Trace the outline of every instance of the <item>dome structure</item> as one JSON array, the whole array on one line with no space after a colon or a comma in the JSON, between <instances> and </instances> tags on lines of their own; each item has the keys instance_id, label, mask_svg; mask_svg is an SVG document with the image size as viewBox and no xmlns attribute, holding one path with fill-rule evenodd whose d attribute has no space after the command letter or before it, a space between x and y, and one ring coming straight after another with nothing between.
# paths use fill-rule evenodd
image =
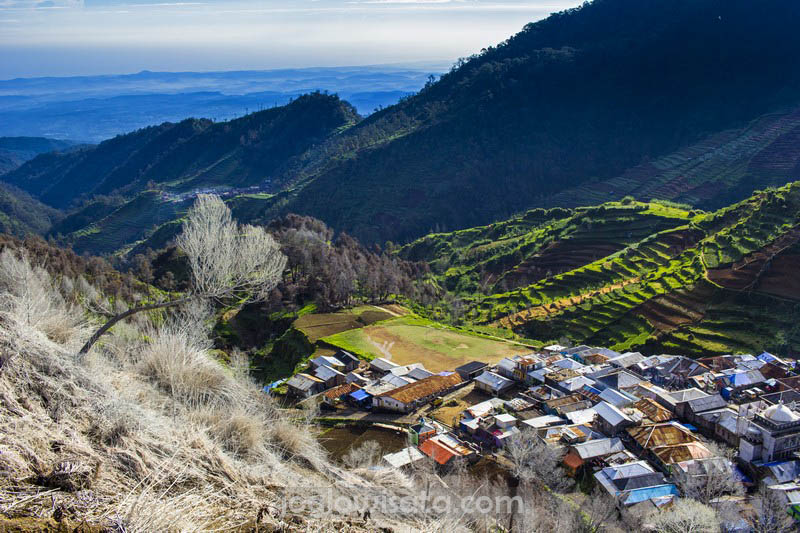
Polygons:
<instances>
[{"instance_id":1,"label":"dome structure","mask_svg":"<svg viewBox=\"0 0 800 533\"><path fill-rule=\"evenodd\" d=\"M771 421L777 424L782 424L794 422L800 420L800 416L783 404L777 404L768 408L764 411L762 416Z\"/></svg>"}]
</instances>

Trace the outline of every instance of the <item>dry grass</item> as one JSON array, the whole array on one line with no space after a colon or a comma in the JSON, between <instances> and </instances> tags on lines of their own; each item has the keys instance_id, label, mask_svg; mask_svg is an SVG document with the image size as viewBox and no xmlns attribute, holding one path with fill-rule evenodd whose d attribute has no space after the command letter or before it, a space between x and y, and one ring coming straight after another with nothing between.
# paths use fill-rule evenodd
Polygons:
<instances>
[{"instance_id":1,"label":"dry grass","mask_svg":"<svg viewBox=\"0 0 800 533\"><path fill-rule=\"evenodd\" d=\"M81 295L94 291L83 282L54 280L22 259L0 255L0 514L10 519L26 518L41 526L56 517L72 523L88 523L119 532L184 531L251 531L255 530L364 532L384 528L390 531L461 531L465 517L444 513L383 514L375 510L369 520L335 509L320 517L281 509L289 494L300 494L307 502L324 501L331 495L355 498L380 494L390 497L418 495L417 485L405 474L385 469L342 469L331 462L309 427L312 411L305 420L288 420L247 376L246 361L233 352L226 365L210 356L202 312L187 310L155 326L146 315L117 326L88 356L78 359L77 348L87 339L86 308L72 307L76 301L94 305ZM91 301L104 299L95 293Z\"/></svg>"}]
</instances>

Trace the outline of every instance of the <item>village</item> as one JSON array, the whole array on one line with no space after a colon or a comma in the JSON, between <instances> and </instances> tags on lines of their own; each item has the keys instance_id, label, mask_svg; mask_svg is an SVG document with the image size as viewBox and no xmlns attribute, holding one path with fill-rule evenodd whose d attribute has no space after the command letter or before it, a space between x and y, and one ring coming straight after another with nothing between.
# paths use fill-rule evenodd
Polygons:
<instances>
[{"instance_id":1,"label":"village","mask_svg":"<svg viewBox=\"0 0 800 533\"><path fill-rule=\"evenodd\" d=\"M343 350L310 360L308 369L286 380L289 394L304 403L318 404L326 416L404 428L407 447L382 457L382 467L404 469L426 459L445 469L459 460L471 465L486 457L510 469L514 463L509 448L522 439L530 439L558 455L565 476L586 480L612 498L621 509L643 514L665 506L712 478L726 477L712 497L744 500L760 487L777 495L791 517L800 518L800 414L794 403L800 399L800 378L793 362L765 352L759 355L726 355L696 359L671 355L646 356L637 352L619 353L609 349L584 346L570 348L554 344L532 353L506 357L493 366L476 360L447 371L432 374L422 363L399 365L384 357L365 361ZM738 530L734 519L728 530Z\"/></svg>"}]
</instances>

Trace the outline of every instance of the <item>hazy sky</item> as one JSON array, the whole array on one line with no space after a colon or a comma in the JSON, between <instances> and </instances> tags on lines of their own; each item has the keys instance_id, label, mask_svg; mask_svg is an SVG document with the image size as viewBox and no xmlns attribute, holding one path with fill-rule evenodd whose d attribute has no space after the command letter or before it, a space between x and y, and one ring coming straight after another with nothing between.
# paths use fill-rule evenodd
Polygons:
<instances>
[{"instance_id":1,"label":"hazy sky","mask_svg":"<svg viewBox=\"0 0 800 533\"><path fill-rule=\"evenodd\" d=\"M0 0L0 79L35 76L116 73L128 73L146 69L163 71L258 69L288 67L360 65L420 61L449 62L507 38L526 23L580 3L576 0L205 0L178 2L155 0Z\"/></svg>"}]
</instances>

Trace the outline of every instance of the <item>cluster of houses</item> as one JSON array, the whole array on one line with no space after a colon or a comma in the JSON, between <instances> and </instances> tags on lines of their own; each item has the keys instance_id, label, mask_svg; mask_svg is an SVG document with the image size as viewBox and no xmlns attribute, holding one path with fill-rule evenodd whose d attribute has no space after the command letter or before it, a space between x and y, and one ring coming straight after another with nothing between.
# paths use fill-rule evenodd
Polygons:
<instances>
[{"instance_id":1,"label":"cluster of houses","mask_svg":"<svg viewBox=\"0 0 800 533\"><path fill-rule=\"evenodd\" d=\"M346 352L313 360L309 372L292 377L288 386L301 396L317 393L330 405L344 402L359 408L424 415L423 407L469 384L486 398L465 409L451 422L423 417L409 428L410 447L384 458L386 464L401 468L427 456L444 466L458 456L472 461L488 453L503 455L503 448L517 435L527 432L561 454L567 475L589 477L624 506L656 507L670 503L688 479L701 476L715 468L727 468L744 486L762 484L784 496L788 512L800 517L800 380L794 362L766 353L759 355L728 355L698 359L669 355L645 356L637 352L619 353L609 349L584 346L569 348L553 344L536 353L506 358L491 366L476 360L451 371L432 374L420 364L401 366L384 359L375 359L367 365ZM732 461L718 450L724 447L736 451Z\"/></svg>"}]
</instances>

